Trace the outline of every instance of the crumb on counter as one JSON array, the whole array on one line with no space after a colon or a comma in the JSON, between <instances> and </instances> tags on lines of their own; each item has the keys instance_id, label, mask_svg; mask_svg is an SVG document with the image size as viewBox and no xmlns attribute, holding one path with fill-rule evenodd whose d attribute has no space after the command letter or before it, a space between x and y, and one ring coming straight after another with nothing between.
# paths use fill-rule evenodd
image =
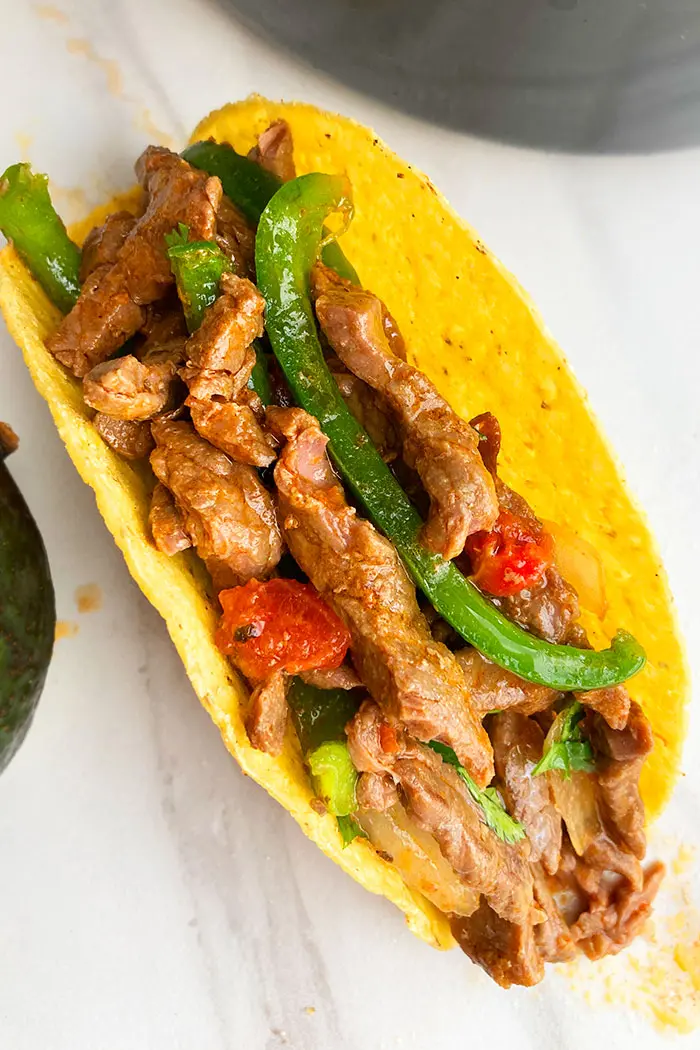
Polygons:
<instances>
[{"instance_id":1,"label":"crumb on counter","mask_svg":"<svg viewBox=\"0 0 700 1050\"><path fill-rule=\"evenodd\" d=\"M102 606L102 592L100 586L94 583L89 583L77 587L75 591L75 601L79 613L84 614L98 611Z\"/></svg>"}]
</instances>

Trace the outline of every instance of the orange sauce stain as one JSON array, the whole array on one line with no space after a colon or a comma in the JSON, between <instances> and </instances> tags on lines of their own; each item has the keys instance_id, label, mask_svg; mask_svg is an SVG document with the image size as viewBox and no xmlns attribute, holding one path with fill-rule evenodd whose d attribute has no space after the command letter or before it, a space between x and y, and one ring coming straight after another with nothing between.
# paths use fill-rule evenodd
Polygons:
<instances>
[{"instance_id":1,"label":"orange sauce stain","mask_svg":"<svg viewBox=\"0 0 700 1050\"><path fill-rule=\"evenodd\" d=\"M96 51L90 41L84 38L70 38L66 43L67 50L72 54L82 56L99 67L104 72L107 91L114 97L123 97L123 80L121 70L118 63L114 60L102 58Z\"/></svg>"},{"instance_id":2,"label":"orange sauce stain","mask_svg":"<svg viewBox=\"0 0 700 1050\"><path fill-rule=\"evenodd\" d=\"M138 113L134 119L134 127L146 133L150 142L173 149L177 144L173 136L159 128L154 121L148 108L143 107Z\"/></svg>"},{"instance_id":3,"label":"orange sauce stain","mask_svg":"<svg viewBox=\"0 0 700 1050\"><path fill-rule=\"evenodd\" d=\"M35 6L35 11L39 18L48 21L52 21L61 24L67 24L69 19L65 12L54 5L46 4Z\"/></svg>"},{"instance_id":4,"label":"orange sauce stain","mask_svg":"<svg viewBox=\"0 0 700 1050\"><path fill-rule=\"evenodd\" d=\"M88 583L77 587L75 593L75 599L79 614L83 614L97 611L102 607L103 597L101 588L96 583Z\"/></svg>"},{"instance_id":5,"label":"orange sauce stain","mask_svg":"<svg viewBox=\"0 0 700 1050\"><path fill-rule=\"evenodd\" d=\"M70 638L76 636L79 630L78 624L73 621L58 620L55 629L55 641L59 641L65 638Z\"/></svg>"},{"instance_id":6,"label":"orange sauce stain","mask_svg":"<svg viewBox=\"0 0 700 1050\"><path fill-rule=\"evenodd\" d=\"M30 154L34 139L32 135L18 130L14 135L14 139L18 148L20 161L27 163L31 160Z\"/></svg>"}]
</instances>

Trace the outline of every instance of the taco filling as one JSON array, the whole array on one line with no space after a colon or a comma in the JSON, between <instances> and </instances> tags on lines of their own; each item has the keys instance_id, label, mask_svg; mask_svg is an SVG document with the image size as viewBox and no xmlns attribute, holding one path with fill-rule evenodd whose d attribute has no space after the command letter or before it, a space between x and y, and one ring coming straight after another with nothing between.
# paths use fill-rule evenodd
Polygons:
<instances>
[{"instance_id":1,"label":"taco filling","mask_svg":"<svg viewBox=\"0 0 700 1050\"><path fill-rule=\"evenodd\" d=\"M203 564L220 619L215 642L250 686L244 721L252 747L277 757L293 733L313 789L313 809L334 815L344 844L360 838L445 916L461 949L504 987L540 982L547 962L617 953L636 936L649 914L664 868L645 859L644 809L639 790L640 769L653 744L649 722L623 683L644 664L636 641L621 630L608 651L594 651L579 620L578 588L592 604L604 602L601 565L594 551L580 544L572 551L499 476L500 425L489 411L466 422L410 360L398 323L345 258L326 225L351 222L352 188L344 178L317 173L296 177L290 126L276 120L246 158L215 142L196 143L181 155L151 145L135 164L143 195L138 213L114 212L76 249L51 206L44 179L20 164L6 171L0 190L0 227L64 316L45 345L79 382L96 431L110 448L148 473L152 487L149 527L154 547L171 559L191 547Z\"/></svg>"}]
</instances>

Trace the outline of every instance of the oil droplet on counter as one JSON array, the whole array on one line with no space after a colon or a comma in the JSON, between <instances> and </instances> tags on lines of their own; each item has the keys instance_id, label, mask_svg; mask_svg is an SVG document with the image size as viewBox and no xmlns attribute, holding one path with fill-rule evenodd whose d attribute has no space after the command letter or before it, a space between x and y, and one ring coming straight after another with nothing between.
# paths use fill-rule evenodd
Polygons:
<instances>
[{"instance_id":1,"label":"oil droplet on counter","mask_svg":"<svg viewBox=\"0 0 700 1050\"><path fill-rule=\"evenodd\" d=\"M103 595L100 586L94 583L89 583L77 587L75 593L75 600L79 613L83 614L98 611L102 606Z\"/></svg>"},{"instance_id":2,"label":"oil droplet on counter","mask_svg":"<svg viewBox=\"0 0 700 1050\"><path fill-rule=\"evenodd\" d=\"M70 638L76 636L79 630L79 625L73 621L61 620L57 620L55 628L55 641L57 642L65 638Z\"/></svg>"}]
</instances>

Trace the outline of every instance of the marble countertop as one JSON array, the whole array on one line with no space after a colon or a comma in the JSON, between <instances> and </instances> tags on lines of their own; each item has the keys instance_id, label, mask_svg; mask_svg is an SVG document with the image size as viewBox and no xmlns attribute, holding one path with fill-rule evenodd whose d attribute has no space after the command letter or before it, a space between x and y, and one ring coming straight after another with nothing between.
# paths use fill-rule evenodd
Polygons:
<instances>
[{"instance_id":1,"label":"marble countertop","mask_svg":"<svg viewBox=\"0 0 700 1050\"><path fill-rule=\"evenodd\" d=\"M65 623L32 732L0 784L0 1046L20 1050L394 1050L517 1045L524 1050L668 1046L652 1022L654 1009L674 1006L666 969L651 1000L639 990L649 978L648 940L597 971L585 963L550 975L539 989L502 992L457 952L438 954L409 935L398 911L362 890L319 853L281 809L239 773L192 691L161 622L133 584L4 328L0 334L0 417L15 425L23 442L11 464L46 537L56 584L59 617ZM131 164L148 140L180 145L203 112L250 92L314 101L373 125L397 151L426 171L531 293L585 385L660 540L694 667L700 648L697 518L700 514L699 354L698 321L700 217L697 201L700 152L608 159L545 155L486 143L429 128L339 87L254 39L219 4L202 0L64 0L57 6L4 3L0 59L7 88L0 133L0 164L25 158L52 175L55 202L70 219L132 181ZM689 846L700 844L700 719L693 714L681 781L672 804L652 833L651 850L674 864L660 906L658 958L672 969L673 941L687 935L662 917L700 901L697 871ZM96 583L103 597L100 610L79 612L77 588Z\"/></svg>"}]
</instances>

